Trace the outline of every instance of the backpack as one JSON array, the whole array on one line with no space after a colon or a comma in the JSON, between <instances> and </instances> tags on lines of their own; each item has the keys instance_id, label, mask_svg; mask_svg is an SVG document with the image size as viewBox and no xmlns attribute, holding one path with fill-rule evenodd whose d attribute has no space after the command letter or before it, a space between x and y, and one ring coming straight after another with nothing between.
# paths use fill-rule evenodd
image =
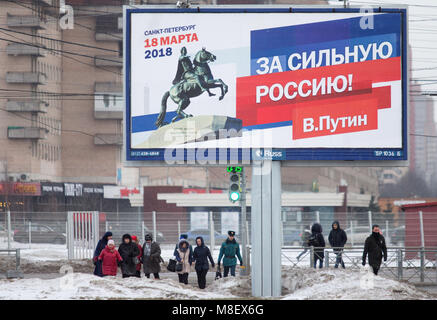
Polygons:
<instances>
[{"instance_id":1,"label":"backpack","mask_svg":"<svg viewBox=\"0 0 437 320\"><path fill-rule=\"evenodd\" d=\"M321 245L316 234L311 234L313 235L309 236L308 241L309 246L318 247L322 246Z\"/></svg>"}]
</instances>

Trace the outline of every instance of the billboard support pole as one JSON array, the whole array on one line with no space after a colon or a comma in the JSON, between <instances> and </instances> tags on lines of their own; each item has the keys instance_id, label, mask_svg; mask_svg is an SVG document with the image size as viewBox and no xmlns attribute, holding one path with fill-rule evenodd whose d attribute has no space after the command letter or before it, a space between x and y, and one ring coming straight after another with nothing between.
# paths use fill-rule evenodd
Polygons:
<instances>
[{"instance_id":1,"label":"billboard support pole","mask_svg":"<svg viewBox=\"0 0 437 320\"><path fill-rule=\"evenodd\" d=\"M251 206L252 210L252 255L251 259L253 263L251 268L252 280L252 295L256 297L279 297L281 294L281 242L280 235L281 213L281 165L280 161L263 160L259 161L254 161L252 165L252 187L251 194L252 202Z\"/></svg>"},{"instance_id":2,"label":"billboard support pole","mask_svg":"<svg viewBox=\"0 0 437 320\"><path fill-rule=\"evenodd\" d=\"M246 183L245 170L243 165L241 173L241 196L240 200L241 212L241 229L242 253L242 257L245 268L240 269L240 275L247 275L249 271L248 254L247 249L246 226L247 217L246 202Z\"/></svg>"}]
</instances>

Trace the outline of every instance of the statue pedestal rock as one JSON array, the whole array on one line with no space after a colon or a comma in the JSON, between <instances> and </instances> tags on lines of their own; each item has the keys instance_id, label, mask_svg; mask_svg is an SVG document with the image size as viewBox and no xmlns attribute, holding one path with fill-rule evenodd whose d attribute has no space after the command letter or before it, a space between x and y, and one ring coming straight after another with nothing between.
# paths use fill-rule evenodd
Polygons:
<instances>
[{"instance_id":1,"label":"statue pedestal rock","mask_svg":"<svg viewBox=\"0 0 437 320\"><path fill-rule=\"evenodd\" d=\"M179 146L183 144L198 141L202 141L241 136L242 134L242 120L225 116L207 115L203 115L201 116L189 117L161 127L151 134L146 141L136 146L136 148L164 148L172 146Z\"/></svg>"}]
</instances>

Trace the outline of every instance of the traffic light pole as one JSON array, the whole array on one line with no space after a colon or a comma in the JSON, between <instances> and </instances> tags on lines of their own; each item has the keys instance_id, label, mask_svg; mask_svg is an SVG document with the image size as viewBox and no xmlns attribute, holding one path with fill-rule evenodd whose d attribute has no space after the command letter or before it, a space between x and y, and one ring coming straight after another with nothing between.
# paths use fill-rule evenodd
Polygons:
<instances>
[{"instance_id":1,"label":"traffic light pole","mask_svg":"<svg viewBox=\"0 0 437 320\"><path fill-rule=\"evenodd\" d=\"M247 213L246 206L246 181L245 170L242 166L241 179L241 196L240 200L241 212L241 223L242 229L241 235L242 253L243 263L245 267L244 269L240 269L240 275L246 275L250 274L250 262L247 245L247 234L248 230L246 230Z\"/></svg>"}]
</instances>

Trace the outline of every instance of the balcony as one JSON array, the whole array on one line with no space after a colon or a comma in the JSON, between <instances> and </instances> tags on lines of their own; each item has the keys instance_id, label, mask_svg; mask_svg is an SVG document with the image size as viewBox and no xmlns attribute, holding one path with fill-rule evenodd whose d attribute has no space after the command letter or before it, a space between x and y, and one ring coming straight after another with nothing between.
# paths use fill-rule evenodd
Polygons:
<instances>
[{"instance_id":1,"label":"balcony","mask_svg":"<svg viewBox=\"0 0 437 320\"><path fill-rule=\"evenodd\" d=\"M94 137L94 144L97 145L122 145L123 141L122 135L120 134L96 134Z\"/></svg>"},{"instance_id":2,"label":"balcony","mask_svg":"<svg viewBox=\"0 0 437 320\"><path fill-rule=\"evenodd\" d=\"M38 56L42 57L46 56L46 51L42 48L30 45L22 44L9 44L6 49L6 51L8 55L17 56Z\"/></svg>"},{"instance_id":3,"label":"balcony","mask_svg":"<svg viewBox=\"0 0 437 320\"><path fill-rule=\"evenodd\" d=\"M107 93L95 92L94 101L95 99L94 106L94 119L108 119L123 120L123 98L121 93Z\"/></svg>"},{"instance_id":4,"label":"balcony","mask_svg":"<svg viewBox=\"0 0 437 320\"><path fill-rule=\"evenodd\" d=\"M123 39L122 30L122 26L119 25L119 17L122 15L117 13L115 14L102 15L96 17L96 30L95 37L96 41L122 41Z\"/></svg>"},{"instance_id":5,"label":"balcony","mask_svg":"<svg viewBox=\"0 0 437 320\"><path fill-rule=\"evenodd\" d=\"M111 82L95 82L94 111L94 119L102 119L123 120L123 100L122 87L121 83Z\"/></svg>"},{"instance_id":6,"label":"balcony","mask_svg":"<svg viewBox=\"0 0 437 320\"><path fill-rule=\"evenodd\" d=\"M7 72L6 77L6 82L12 84L37 84L42 85L47 83L47 77L44 73L38 72Z\"/></svg>"},{"instance_id":7,"label":"balcony","mask_svg":"<svg viewBox=\"0 0 437 320\"><path fill-rule=\"evenodd\" d=\"M95 38L96 41L117 41L115 42L123 41L123 36L122 32L118 31L96 31Z\"/></svg>"},{"instance_id":8,"label":"balcony","mask_svg":"<svg viewBox=\"0 0 437 320\"><path fill-rule=\"evenodd\" d=\"M47 130L43 128L35 127L8 127L8 138L11 139L46 139L47 137Z\"/></svg>"},{"instance_id":9,"label":"balcony","mask_svg":"<svg viewBox=\"0 0 437 320\"><path fill-rule=\"evenodd\" d=\"M7 17L7 24L9 28L30 28L41 29L45 29L45 22L35 15L12 15L8 14Z\"/></svg>"},{"instance_id":10,"label":"balcony","mask_svg":"<svg viewBox=\"0 0 437 320\"><path fill-rule=\"evenodd\" d=\"M123 84L118 82L95 82L95 87L94 91L96 92L113 93L118 94L118 93L122 94L123 90Z\"/></svg>"},{"instance_id":11,"label":"balcony","mask_svg":"<svg viewBox=\"0 0 437 320\"><path fill-rule=\"evenodd\" d=\"M46 103L44 101L38 100L8 100L6 104L6 110L10 112L32 112L47 113Z\"/></svg>"},{"instance_id":12,"label":"balcony","mask_svg":"<svg viewBox=\"0 0 437 320\"><path fill-rule=\"evenodd\" d=\"M95 56L95 64L96 66L107 67L117 67L122 68L123 64L122 59L122 57L116 56L105 55L103 56Z\"/></svg>"},{"instance_id":13,"label":"balcony","mask_svg":"<svg viewBox=\"0 0 437 320\"><path fill-rule=\"evenodd\" d=\"M35 0L33 1L37 2L42 5L47 6L55 6L53 5L57 4L56 0Z\"/></svg>"}]
</instances>

